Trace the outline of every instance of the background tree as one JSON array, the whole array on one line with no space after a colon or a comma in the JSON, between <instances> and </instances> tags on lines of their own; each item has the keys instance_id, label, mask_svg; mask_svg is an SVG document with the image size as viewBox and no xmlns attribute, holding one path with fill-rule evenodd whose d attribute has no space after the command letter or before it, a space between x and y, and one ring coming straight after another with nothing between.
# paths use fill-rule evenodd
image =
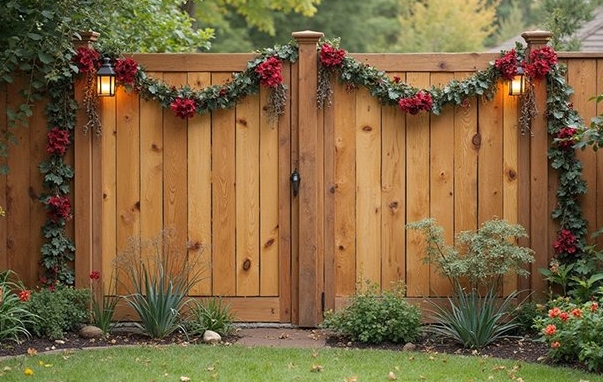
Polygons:
<instances>
[{"instance_id":1,"label":"background tree","mask_svg":"<svg viewBox=\"0 0 603 382\"><path fill-rule=\"evenodd\" d=\"M496 3L490 5L484 0L402 0L400 17L401 35L398 43L399 51L408 52L441 52L478 51L483 49L486 38L495 32Z\"/></svg>"},{"instance_id":2,"label":"background tree","mask_svg":"<svg viewBox=\"0 0 603 382\"><path fill-rule=\"evenodd\" d=\"M552 43L556 50L580 50L580 42L575 34L583 25L594 17L594 12L597 7L603 3L601 0L543 0L539 9L542 24L546 30L552 31L553 35Z\"/></svg>"}]
</instances>

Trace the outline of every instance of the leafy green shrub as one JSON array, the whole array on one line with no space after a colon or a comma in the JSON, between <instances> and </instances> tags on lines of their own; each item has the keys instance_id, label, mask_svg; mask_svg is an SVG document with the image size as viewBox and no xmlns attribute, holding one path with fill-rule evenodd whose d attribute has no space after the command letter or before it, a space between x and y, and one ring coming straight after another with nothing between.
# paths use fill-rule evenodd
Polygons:
<instances>
[{"instance_id":1,"label":"leafy green shrub","mask_svg":"<svg viewBox=\"0 0 603 382\"><path fill-rule=\"evenodd\" d=\"M190 309L189 315L186 326L188 333L200 335L209 330L219 333L221 335L227 335L232 333L234 316L230 309L230 305L226 303L221 299L212 297L202 301L194 301Z\"/></svg>"},{"instance_id":2,"label":"leafy green shrub","mask_svg":"<svg viewBox=\"0 0 603 382\"><path fill-rule=\"evenodd\" d=\"M434 303L433 319L437 322L428 327L428 331L435 334L462 344L465 348L479 349L494 342L517 328L516 316L508 314L512 309L513 301L518 293L513 293L499 303L497 294L491 289L482 297L477 290L465 291L459 284L455 293L456 298L448 298L451 307L442 307Z\"/></svg>"},{"instance_id":3,"label":"leafy green shrub","mask_svg":"<svg viewBox=\"0 0 603 382\"><path fill-rule=\"evenodd\" d=\"M87 323L89 318L90 291L87 289L76 289L72 287L58 285L53 289L45 288L31 293L31 297L27 305L27 309L36 317L31 326L31 330L36 336L45 337L52 339L58 339L63 338L66 332L77 330L83 324Z\"/></svg>"},{"instance_id":4,"label":"leafy green shrub","mask_svg":"<svg viewBox=\"0 0 603 382\"><path fill-rule=\"evenodd\" d=\"M601 306L603 299L595 300L579 304L571 302L569 298L560 298L549 301L549 309L546 315L539 317L536 321L535 326L541 334L541 340L549 345L548 357L554 362L575 361L580 361L591 371L599 372L603 371L603 310Z\"/></svg>"},{"instance_id":5,"label":"leafy green shrub","mask_svg":"<svg viewBox=\"0 0 603 382\"><path fill-rule=\"evenodd\" d=\"M416 340L421 335L421 310L417 307L406 302L404 285L400 283L395 285L393 289L378 293L378 285L367 280L366 286L360 288L350 299L349 306L337 312L327 311L322 326L333 330L356 341L367 343L381 343L387 341L398 343L411 342Z\"/></svg>"},{"instance_id":6,"label":"leafy green shrub","mask_svg":"<svg viewBox=\"0 0 603 382\"><path fill-rule=\"evenodd\" d=\"M17 282L11 281L11 277L15 276L14 272L10 271L5 271L0 273L0 343L5 340L19 341L21 336L29 337L30 333L26 328L39 318L28 311L26 307L26 303L30 296L30 292L24 289L23 285Z\"/></svg>"},{"instance_id":7,"label":"leafy green shrub","mask_svg":"<svg viewBox=\"0 0 603 382\"><path fill-rule=\"evenodd\" d=\"M533 301L524 301L516 307L513 313L514 320L517 326L513 333L517 335L531 335L536 334L535 324L535 320L542 314L543 309L542 305Z\"/></svg>"},{"instance_id":8,"label":"leafy green shrub","mask_svg":"<svg viewBox=\"0 0 603 382\"><path fill-rule=\"evenodd\" d=\"M436 323L430 327L430 331L459 343L468 348L480 348L493 342L517 328L516 315L510 313L518 293L514 292L500 302L498 295L502 285L502 277L509 273L525 276L530 274L523 266L534 261L531 249L516 245L516 239L528 236L521 225L514 225L499 219L487 221L476 231L463 231L456 235L453 245L447 245L444 240L443 229L435 224L435 219L425 219L418 222L409 223L406 228L420 230L426 237L426 262L437 266L439 271L448 278L454 288L455 296L449 299L449 309L434 304L433 315ZM467 289L462 287L463 282L470 284ZM480 294L479 290L486 290L485 296Z\"/></svg>"},{"instance_id":9,"label":"leafy green shrub","mask_svg":"<svg viewBox=\"0 0 603 382\"><path fill-rule=\"evenodd\" d=\"M187 296L192 287L200 281L204 269L196 266L200 260L201 250L191 250L183 255L170 249L170 244L173 239L173 231L165 230L150 241L143 241L135 239L130 239L128 248L117 257L117 269L123 271L126 277L126 282L124 286L129 293L124 297L129 306L133 308L141 322L136 324L144 333L154 338L162 338L183 327L181 313L188 302Z\"/></svg>"}]
</instances>

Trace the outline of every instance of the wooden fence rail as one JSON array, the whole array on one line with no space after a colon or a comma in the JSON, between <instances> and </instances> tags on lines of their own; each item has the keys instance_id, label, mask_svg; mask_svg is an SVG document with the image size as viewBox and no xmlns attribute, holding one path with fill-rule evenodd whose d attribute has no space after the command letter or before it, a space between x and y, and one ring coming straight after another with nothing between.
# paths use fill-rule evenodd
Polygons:
<instances>
[{"instance_id":1,"label":"wooden fence rail","mask_svg":"<svg viewBox=\"0 0 603 382\"><path fill-rule=\"evenodd\" d=\"M493 101L469 99L464 107L446 107L440 115L408 115L394 107L381 105L364 89L352 90L333 81L332 107L316 108L317 66L317 43L321 33L301 32L293 34L299 44L299 60L282 69L288 95L286 113L276 122L269 120L264 111L268 94L264 89L232 108L184 120L135 94L120 90L115 98L104 98L101 105L102 136L75 131L75 148L70 155L75 168L73 233L76 241L76 286L86 287L91 269L110 275L115 257L126 248L129 237L151 238L167 227L175 230L172 248L183 255L201 248L206 276L193 292L192 296L222 296L230 302L240 321L288 322L312 327L321 321L323 309L339 308L365 278L387 287L396 280L406 283L408 298L415 302L450 294L450 285L422 260L424 253L419 235L405 230L405 223L433 216L445 230L448 243L458 231L478 228L481 223L496 216L525 226L531 238L524 243L535 250L537 259L527 280L505 279L505 292L526 288L544 292L546 288L536 268L546 267L553 254L552 244L557 228L548 215L555 205L556 177L547 160L548 137L545 122L546 87L539 83L536 90L539 113L532 126L533 136L520 134L518 99L508 96L503 82ZM46 124L40 103L28 128L17 129L19 141L6 160L12 172L0 178L0 205L6 206L7 217L0 220L0 242L5 243L0 269L14 269L29 286L37 282L44 208L36 199L42 191L38 165L44 158ZM354 54L355 58L419 88L444 85L454 79L463 79L488 66L499 54L473 53L469 54ZM178 87L187 84L196 89L228 81L232 72L244 70L252 54L138 54L133 56L150 75ZM601 112L590 97L603 91L597 79L603 73L603 55L582 53L560 54L560 60L568 67L567 80L574 89L573 104L586 121ZM589 190L581 202L591 230L603 226L600 155L588 150L580 153ZM0 108L17 103L17 86L3 89ZM299 196L290 192L290 175L296 168L301 176ZM533 48L547 42L532 34L529 46Z\"/></svg>"}]
</instances>

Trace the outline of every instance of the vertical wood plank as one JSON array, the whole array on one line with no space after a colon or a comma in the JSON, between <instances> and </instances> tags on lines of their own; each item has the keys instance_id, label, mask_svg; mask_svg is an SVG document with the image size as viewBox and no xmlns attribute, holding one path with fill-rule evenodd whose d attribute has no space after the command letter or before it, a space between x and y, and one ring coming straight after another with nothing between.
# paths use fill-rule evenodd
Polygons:
<instances>
[{"instance_id":1,"label":"vertical wood plank","mask_svg":"<svg viewBox=\"0 0 603 382\"><path fill-rule=\"evenodd\" d=\"M454 166L454 149L456 145L453 120L454 116L452 107L447 107L442 114L431 118L431 144L430 155L431 171L430 178L431 216L436 219L437 224L443 228L446 245L452 245L454 241ZM430 265L430 296L448 296L452 290L448 278L444 277L436 266ZM448 84L453 78L453 73L432 73L430 82L435 86L442 86Z\"/></svg>"},{"instance_id":2,"label":"vertical wood plank","mask_svg":"<svg viewBox=\"0 0 603 382\"><path fill-rule=\"evenodd\" d=\"M118 99L123 95L120 91L115 98L105 97L101 100L100 115L103 132L101 137L102 157L102 168L101 172L102 186L102 246L103 250L101 258L101 274L105 289L105 294L113 294L114 290L109 289L117 286L110 284L110 278L116 271L114 262L117 252L117 223L116 205L117 201L116 178L117 170L116 172L117 154L116 150L117 142L117 115L116 111Z\"/></svg>"},{"instance_id":3,"label":"vertical wood plank","mask_svg":"<svg viewBox=\"0 0 603 382\"><path fill-rule=\"evenodd\" d=\"M597 228L603 227L603 192L598 191L603 187L603 154L599 151L596 155L597 159L595 164L597 176L595 187L597 190L596 203L595 201L597 219L595 223ZM603 82L597 79L603 78L603 60L599 59L596 62L596 71L593 78L596 82L596 94L603 94ZM603 103L597 103L596 106L595 115L603 114ZM598 246L603 246L603 237L600 236L597 241ZM586 119L585 122L589 123L591 119Z\"/></svg>"},{"instance_id":4,"label":"vertical wood plank","mask_svg":"<svg viewBox=\"0 0 603 382\"><path fill-rule=\"evenodd\" d=\"M503 121L503 190L503 218L512 224L517 224L519 211L518 200L519 196L518 179L518 139L528 139L530 138L521 136L518 126L518 97L503 95L504 108ZM505 296L518 289L518 283L517 276L512 275L503 278L503 292ZM502 89L499 91L504 91L507 89Z\"/></svg>"},{"instance_id":5,"label":"vertical wood plank","mask_svg":"<svg viewBox=\"0 0 603 382\"><path fill-rule=\"evenodd\" d=\"M279 209L279 140L278 121L270 119L266 113L262 112L260 116L259 133L259 218L260 227L259 250L260 256L259 261L260 267L259 272L260 288L259 295L264 296L277 296L279 291ZM262 88L260 92L260 106L267 104L269 92L266 88Z\"/></svg>"},{"instance_id":6,"label":"vertical wood plank","mask_svg":"<svg viewBox=\"0 0 603 382\"><path fill-rule=\"evenodd\" d=\"M254 296L259 294L259 232L260 228L259 215L259 108L257 97L247 97L237 106L236 115L236 231L236 258L237 296Z\"/></svg>"},{"instance_id":7,"label":"vertical wood plank","mask_svg":"<svg viewBox=\"0 0 603 382\"><path fill-rule=\"evenodd\" d=\"M117 217L116 232L116 238L118 254L127 249L129 240L140 240L140 146L139 117L139 99L137 95L127 93L122 89L118 88L117 122L116 155L116 213ZM122 286L118 291L122 293L126 293Z\"/></svg>"},{"instance_id":8,"label":"vertical wood plank","mask_svg":"<svg viewBox=\"0 0 603 382\"><path fill-rule=\"evenodd\" d=\"M430 193L429 189L430 169L429 157L430 145L430 115L423 112L416 115L406 114L407 132L406 150L407 154L407 180L406 184L407 194L406 204L407 222L413 222L421 220L430 216ZM430 272L429 265L422 263L425 255L425 238L420 232L413 230L407 233L406 242L407 254L407 297L423 297L429 295L429 286ZM407 82L417 88L428 88L430 83L430 73L407 73Z\"/></svg>"},{"instance_id":9,"label":"vertical wood plank","mask_svg":"<svg viewBox=\"0 0 603 382\"><path fill-rule=\"evenodd\" d=\"M335 296L348 296L354 293L356 284L356 215L355 211L356 191L356 145L355 132L356 120L355 116L356 102L355 93L346 91L345 86L341 84L335 84L333 97L334 119L334 147L335 153L334 162L335 170L334 174L335 192L334 208L335 212L334 220L335 270Z\"/></svg>"},{"instance_id":10,"label":"vertical wood plank","mask_svg":"<svg viewBox=\"0 0 603 382\"><path fill-rule=\"evenodd\" d=\"M188 135L187 162L189 167L188 176L188 188L187 192L188 198L188 240L191 244L189 251L201 250L200 263L194 265L196 272L202 272L202 280L191 289L191 296L212 295L211 259L212 249L211 223L211 115L204 115L193 118L188 121ZM189 73L188 82L191 87L199 89L206 87L211 84L211 73ZM195 253L193 258L198 257Z\"/></svg>"},{"instance_id":11,"label":"vertical wood plank","mask_svg":"<svg viewBox=\"0 0 603 382\"><path fill-rule=\"evenodd\" d=\"M479 203L478 216L479 225L496 217L501 218L503 211L502 177L503 173L503 149L502 144L503 140L502 111L502 92L498 91L493 100L489 102L480 102L478 122L480 138L478 170L478 199Z\"/></svg>"},{"instance_id":12,"label":"vertical wood plank","mask_svg":"<svg viewBox=\"0 0 603 382\"><path fill-rule=\"evenodd\" d=\"M172 111L163 112L163 189L164 229L173 229L173 235L169 243L168 252L176 262L177 267L181 267L186 259L187 251L187 232L188 224L187 219L188 215L187 210L187 177L188 171L187 158L188 120L177 117ZM187 83L187 73L165 73L164 78L167 83L177 87ZM192 118L198 118L197 114Z\"/></svg>"},{"instance_id":13,"label":"vertical wood plank","mask_svg":"<svg viewBox=\"0 0 603 382\"><path fill-rule=\"evenodd\" d=\"M8 217L6 216L0 218L0 250L4 252L0 258L0 269L9 269L9 255L7 249ZM7 176L6 174L0 174L0 206L6 213L7 205L7 195L8 191ZM4 83L0 85L0 110L6 110L7 103L7 99L9 96L7 85ZM0 126L8 126L8 118L6 113L0 113ZM0 156L0 166L7 166L7 158L3 156Z\"/></svg>"},{"instance_id":14,"label":"vertical wood plank","mask_svg":"<svg viewBox=\"0 0 603 382\"><path fill-rule=\"evenodd\" d=\"M235 110L219 110L212 113L212 235L213 239L212 256L212 288L214 295L220 296L235 295L236 290L235 263L235 164L235 114ZM216 73L212 75L212 84L220 84L225 82L230 78L230 74Z\"/></svg>"},{"instance_id":15,"label":"vertical wood plank","mask_svg":"<svg viewBox=\"0 0 603 382\"><path fill-rule=\"evenodd\" d=\"M396 106L382 108L382 149L381 200L382 204L381 239L382 256L381 261L382 285L386 288L397 282L406 282L405 245L406 232L405 227L405 210L406 200L404 192L406 188L405 170L406 166L405 149L406 128L405 113ZM401 72L389 74L402 76Z\"/></svg>"},{"instance_id":16,"label":"vertical wood plank","mask_svg":"<svg viewBox=\"0 0 603 382\"><path fill-rule=\"evenodd\" d=\"M164 227L163 208L164 151L163 132L163 109L154 101L148 101L141 98L140 103L140 220L141 239L149 240L157 236ZM147 75L163 81L162 73L152 72ZM166 110L168 114L172 110Z\"/></svg>"},{"instance_id":17,"label":"vertical wood plank","mask_svg":"<svg viewBox=\"0 0 603 382\"><path fill-rule=\"evenodd\" d=\"M356 281L370 280L381 285L381 263L380 258L382 253L381 248L381 136L380 105L369 93L365 88L357 90L356 127L356 228L357 235L356 240Z\"/></svg>"},{"instance_id":18,"label":"vertical wood plank","mask_svg":"<svg viewBox=\"0 0 603 382\"><path fill-rule=\"evenodd\" d=\"M454 113L455 148L454 161L455 171L454 175L455 183L455 203L454 207L455 211L455 233L466 230L475 230L477 226L477 149L473 141L474 137L477 132L477 100L473 97L468 99L464 106L456 107ZM461 79L467 77L467 73L455 73L455 79Z\"/></svg>"}]
</instances>

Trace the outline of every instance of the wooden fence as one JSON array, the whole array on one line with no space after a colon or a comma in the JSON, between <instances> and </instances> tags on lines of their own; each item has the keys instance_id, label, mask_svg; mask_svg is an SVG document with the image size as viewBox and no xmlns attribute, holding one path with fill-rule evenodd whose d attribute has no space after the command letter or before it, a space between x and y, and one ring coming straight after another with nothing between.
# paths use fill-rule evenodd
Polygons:
<instances>
[{"instance_id":1,"label":"wooden fence","mask_svg":"<svg viewBox=\"0 0 603 382\"><path fill-rule=\"evenodd\" d=\"M167 227L175 230L174 248L182 253L201 248L206 276L193 292L194 296L225 296L241 321L287 322L310 327L321 321L323 310L342 306L363 278L375 281L385 288L398 279L407 285L407 296L415 302L450 294L449 284L424 262L420 236L404 229L406 223L432 216L445 230L449 243L455 232L475 228L495 216L523 224L531 235L525 243L537 252L530 279L507 278L505 292L527 287L543 293L545 285L536 269L548 265L557 228L548 215L556 203L556 177L547 160L548 138L545 123L545 85L536 85L539 114L532 124L533 135L522 135L517 127L519 114L517 99L507 95L505 83L492 102L471 98L464 107L446 107L441 115L408 115L393 107L380 105L364 88L351 91L334 81L332 107L316 108L317 65L316 46L320 33L302 32L293 35L299 43L299 61L282 69L288 90L286 114L274 123L264 113L268 91L246 98L236 108L183 120L155 104L120 90L115 98L104 98L101 105L102 137L76 130L72 158L76 172L74 191L75 214L72 229L76 242L76 286L87 286L89 271L99 269L110 275L115 256L124 250L129 237L151 238ZM0 205L6 206L7 217L0 220L0 241L6 244L0 267L15 270L29 284L36 283L44 209L36 199L42 188L37 166L44 158L46 123L39 104L28 129L18 129L19 142L6 161L13 171L0 179ZM462 79L489 65L499 54L354 54L356 58L420 88L447 84L451 79ZM176 86L187 84L196 88L227 82L232 72L243 70L252 54L134 54L149 75ZM596 79L603 73L603 54L565 53L559 57L568 67L567 81L575 90L572 103L587 121L600 111L590 97L603 91ZM582 203L591 230L603 226L603 193L599 193L601 156L589 150L580 153L589 190ZM296 168L301 176L300 195L292 196L289 177ZM0 106L16 102L13 88L4 91ZM536 34L530 43L534 48L546 42Z\"/></svg>"}]
</instances>

